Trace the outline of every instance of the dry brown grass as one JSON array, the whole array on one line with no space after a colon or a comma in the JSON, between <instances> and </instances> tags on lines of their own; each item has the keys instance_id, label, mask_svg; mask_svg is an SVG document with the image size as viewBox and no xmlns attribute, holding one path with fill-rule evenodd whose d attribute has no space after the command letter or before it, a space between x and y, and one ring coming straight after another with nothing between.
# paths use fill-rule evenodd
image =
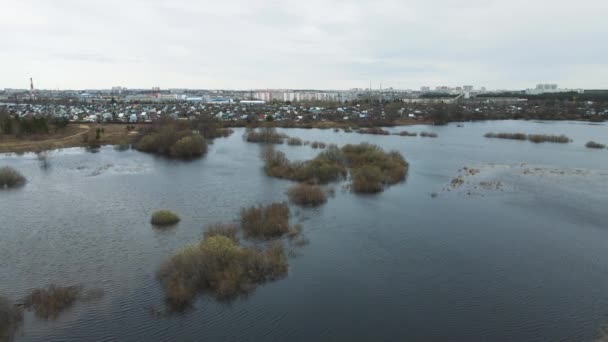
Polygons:
<instances>
[{"instance_id":1,"label":"dry brown grass","mask_svg":"<svg viewBox=\"0 0 608 342\"><path fill-rule=\"evenodd\" d=\"M323 204L327 201L327 197L324 191L317 185L312 185L301 183L291 187L288 191L288 196L290 201L298 205L305 206L319 206Z\"/></svg>"}]
</instances>

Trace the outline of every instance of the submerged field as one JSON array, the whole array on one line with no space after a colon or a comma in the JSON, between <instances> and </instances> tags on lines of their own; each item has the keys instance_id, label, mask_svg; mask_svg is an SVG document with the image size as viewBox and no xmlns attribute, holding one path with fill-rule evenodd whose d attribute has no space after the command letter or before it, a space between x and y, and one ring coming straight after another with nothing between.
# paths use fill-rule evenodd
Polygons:
<instances>
[{"instance_id":1,"label":"submerged field","mask_svg":"<svg viewBox=\"0 0 608 342\"><path fill-rule=\"evenodd\" d=\"M404 127L385 128L391 135L350 134L331 130L277 129L290 137L339 145L371 142L386 151L398 150L409 163L407 178L374 195L359 195L348 189L349 179L336 181L321 207L290 205L290 225L299 225L309 244L298 248L284 240L289 269L275 280L257 284L256 289L226 304L210 290L194 298L191 309L175 314L164 312L166 292L158 278L159 267L184 247L200 242L206 229L218 224L240 224L241 208L287 202L289 189L298 183L267 176L261 156L264 145L244 142L241 128L229 137L216 139L202 158L191 161L174 160L130 150L122 151L103 146L97 154L78 148L49 152L44 163L34 154L0 155L0 167L12 166L28 180L22 187L0 191L0 295L16 302L38 288L75 285L103 290L104 296L93 301L77 302L50 321L27 311L17 341L79 340L84 336L93 340L353 340L436 340L501 341L593 340L608 319L608 236L606 207L608 203L608 159L603 152L584 147L589 140L604 142L608 126L566 122L554 123L505 121L435 127L407 126L406 131L437 133L437 139L398 136ZM526 132L530 134L566 135L574 141L568 144L535 144L483 137L486 132ZM324 150L288 143L273 147L292 161L311 160ZM150 224L151 214L162 207L176 211L181 219L178 224L160 230ZM251 243L241 235L242 245Z\"/></svg>"}]
</instances>

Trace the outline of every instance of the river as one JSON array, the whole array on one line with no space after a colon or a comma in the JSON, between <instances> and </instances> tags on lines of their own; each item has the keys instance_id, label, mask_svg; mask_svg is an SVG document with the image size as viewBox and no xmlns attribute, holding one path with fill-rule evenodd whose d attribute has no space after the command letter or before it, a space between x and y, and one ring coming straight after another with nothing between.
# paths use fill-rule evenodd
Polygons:
<instances>
[{"instance_id":1,"label":"river","mask_svg":"<svg viewBox=\"0 0 608 342\"><path fill-rule=\"evenodd\" d=\"M242 141L243 128L229 137L215 140L204 158L189 162L173 161L131 150L120 152L108 146L93 154L77 147L48 153L49 166L44 169L35 154L0 154L0 166L10 165L24 174L29 182L21 189L0 191L0 294L16 300L38 286L80 284L105 291L103 297L95 301L78 303L55 320L44 321L28 313L16 341L152 341L536 341L580 341L593 339L608 319L608 150L591 150L584 146L589 139L608 144L608 125L577 122L497 121L441 126L415 126L386 128L391 131L436 131L438 138L363 135L329 130L283 129L287 135L341 145L366 141L403 154L410 164L408 179L377 195L355 195L340 183L334 184L335 194L319 209L302 209L292 206L293 222L301 222L309 243L290 258L289 277L258 287L249 297L223 304L205 296L199 297L191 311L155 318L149 309L163 307L163 292L154 275L161 263L181 247L199 240L207 224L234 221L242 207L287 200L285 190L294 183L265 176L259 156L262 146ZM574 140L569 145L483 138L486 132L509 132L565 134ZM173 229L158 230L148 224L152 211L163 208L177 212L183 220ZM310 146L277 146L291 159L310 159L319 152ZM463 174L462 167L479 169L478 175L464 175L461 187L451 187L451 180Z\"/></svg>"}]
</instances>

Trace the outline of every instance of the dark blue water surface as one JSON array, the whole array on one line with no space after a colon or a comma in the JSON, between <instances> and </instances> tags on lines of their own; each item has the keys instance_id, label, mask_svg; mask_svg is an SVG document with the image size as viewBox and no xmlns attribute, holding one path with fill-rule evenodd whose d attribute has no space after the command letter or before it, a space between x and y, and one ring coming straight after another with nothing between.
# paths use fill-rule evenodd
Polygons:
<instances>
[{"instance_id":1,"label":"dark blue water surface","mask_svg":"<svg viewBox=\"0 0 608 342\"><path fill-rule=\"evenodd\" d=\"M197 241L208 224L235 221L241 207L286 200L285 190L293 183L267 177L262 170L261 145L243 142L241 128L228 138L216 140L205 157L193 162L172 161L134 151L119 152L108 146L93 154L77 148L50 152L48 169L42 168L35 154L0 155L0 166L9 165L21 171L29 181L21 190L0 191L0 293L14 300L41 286L78 284L104 290L104 297L96 301L79 303L53 321L38 320L29 312L17 341L148 341L583 341L593 339L608 318L608 150L593 150L583 147L589 139L608 144L608 126L574 122L560 123L505 121L436 127L416 126L388 129L392 131L437 131L438 138L363 135L325 130L284 129L287 135L341 145L366 141L401 152L410 163L408 180L374 196L354 195L341 183L334 183L335 195L319 209L292 208L293 222L301 222L310 244L297 250L297 255L291 258L288 278L260 286L251 296L226 304L201 295L191 310L182 314L154 318L148 308L163 306L163 292L154 275L160 264L180 247ZM489 131L565 134L574 140L569 144L545 144L482 138ZM162 208L175 210L183 219L174 229L158 230L149 225L150 212ZM277 147L293 159L310 159L320 152L307 146L295 147L284 145ZM458 189L448 185L464 166L481 170ZM478 186L481 181L500 182L500 189L483 189Z\"/></svg>"}]
</instances>

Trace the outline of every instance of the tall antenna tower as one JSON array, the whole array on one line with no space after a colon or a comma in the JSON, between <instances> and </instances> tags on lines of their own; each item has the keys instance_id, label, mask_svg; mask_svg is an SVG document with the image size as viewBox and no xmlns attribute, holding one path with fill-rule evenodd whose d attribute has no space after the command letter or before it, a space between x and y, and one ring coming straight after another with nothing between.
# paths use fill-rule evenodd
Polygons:
<instances>
[{"instance_id":1,"label":"tall antenna tower","mask_svg":"<svg viewBox=\"0 0 608 342\"><path fill-rule=\"evenodd\" d=\"M30 78L30 99L34 99L34 89L35 91L34 87L33 78Z\"/></svg>"}]
</instances>

